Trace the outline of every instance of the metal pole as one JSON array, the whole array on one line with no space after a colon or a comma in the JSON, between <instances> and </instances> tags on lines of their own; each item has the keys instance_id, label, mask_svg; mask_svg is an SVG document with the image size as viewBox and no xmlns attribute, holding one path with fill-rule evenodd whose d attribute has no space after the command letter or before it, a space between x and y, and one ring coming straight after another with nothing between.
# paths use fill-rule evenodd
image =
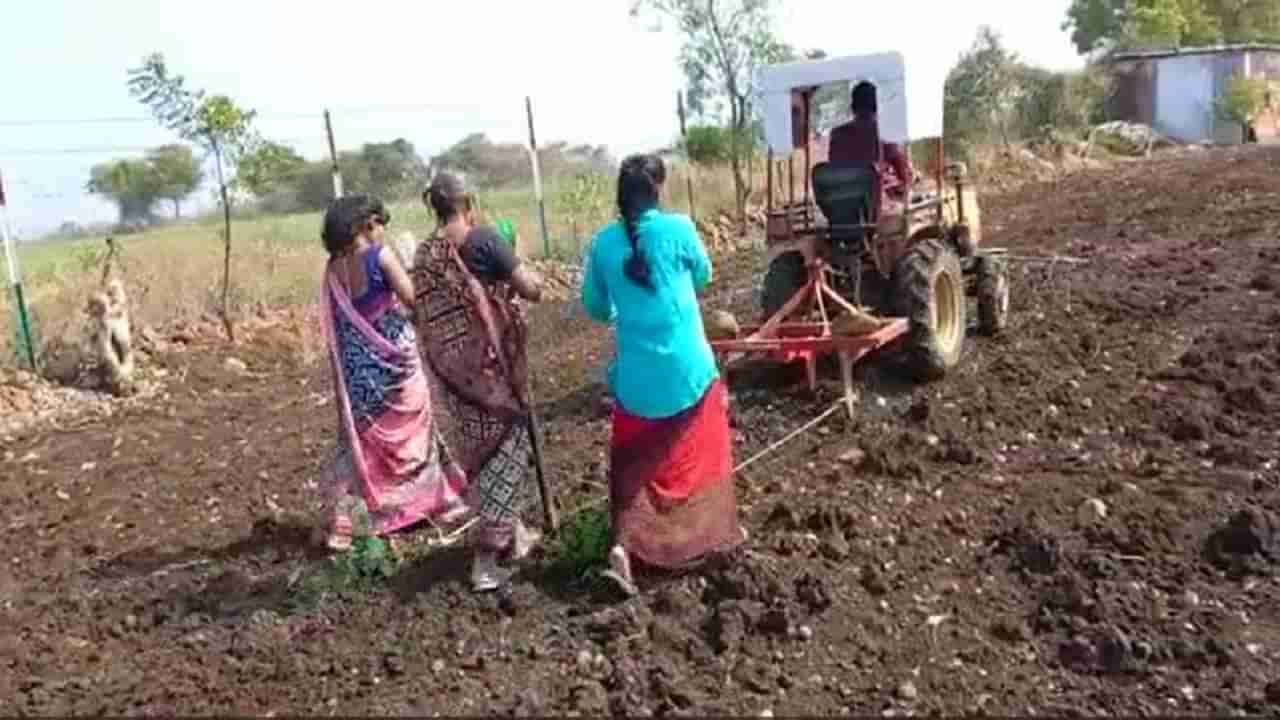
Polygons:
<instances>
[{"instance_id":1,"label":"metal pole","mask_svg":"<svg viewBox=\"0 0 1280 720\"><path fill-rule=\"evenodd\" d=\"M802 94L804 105L804 142L805 174L802 180L804 187L803 195L805 207L805 215L808 220L810 201L809 188L811 177L811 147L810 120L812 91L807 91Z\"/></svg>"},{"instance_id":2,"label":"metal pole","mask_svg":"<svg viewBox=\"0 0 1280 720\"><path fill-rule=\"evenodd\" d=\"M334 136L332 127L330 111L325 108L324 116L327 138L332 166L332 180L335 199L343 197L343 185L337 158Z\"/></svg>"},{"instance_id":3,"label":"metal pole","mask_svg":"<svg viewBox=\"0 0 1280 720\"><path fill-rule=\"evenodd\" d=\"M13 240L9 223L7 205L2 175L0 175L0 237L2 237L10 282L14 290L18 313L20 329L32 372L38 372L35 347L32 337L29 318L17 255L13 246Z\"/></svg>"},{"instance_id":4,"label":"metal pole","mask_svg":"<svg viewBox=\"0 0 1280 720\"><path fill-rule=\"evenodd\" d=\"M535 195L538 206L540 225L544 248L544 257L549 257L551 253L544 201L540 175L540 164L537 148L531 99L526 95L526 108L528 123L530 146L535 188Z\"/></svg>"},{"instance_id":5,"label":"metal pole","mask_svg":"<svg viewBox=\"0 0 1280 720\"><path fill-rule=\"evenodd\" d=\"M694 187L692 178L693 160L689 156L688 161L687 187L690 217L696 224L696 210L694 196ZM686 115L682 92L677 91L677 108L680 127L680 131L682 138L686 144L686 154L688 154L686 120Z\"/></svg>"}]
</instances>

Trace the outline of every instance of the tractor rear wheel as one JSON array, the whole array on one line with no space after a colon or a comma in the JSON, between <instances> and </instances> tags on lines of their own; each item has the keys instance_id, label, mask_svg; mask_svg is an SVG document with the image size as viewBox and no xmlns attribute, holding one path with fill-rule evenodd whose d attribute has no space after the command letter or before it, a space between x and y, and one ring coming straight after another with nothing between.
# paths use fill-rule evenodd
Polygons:
<instances>
[{"instance_id":1,"label":"tractor rear wheel","mask_svg":"<svg viewBox=\"0 0 1280 720\"><path fill-rule=\"evenodd\" d=\"M976 286L978 317L978 329L982 334L991 336L999 334L1006 328L1009 305L1009 287L1006 264L1003 258L990 255L982 255L976 259Z\"/></svg>"},{"instance_id":2,"label":"tractor rear wheel","mask_svg":"<svg viewBox=\"0 0 1280 720\"><path fill-rule=\"evenodd\" d=\"M805 285L808 276L803 255L798 252L786 252L775 257L770 264L764 278L761 299L761 306L766 320L776 313Z\"/></svg>"},{"instance_id":3,"label":"tractor rear wheel","mask_svg":"<svg viewBox=\"0 0 1280 720\"><path fill-rule=\"evenodd\" d=\"M910 324L905 340L904 357L908 372L923 380L939 379L960 361L966 328L966 307L962 272L958 256L939 239L920 240L898 262L893 274L893 299L896 312L909 320Z\"/></svg>"}]
</instances>

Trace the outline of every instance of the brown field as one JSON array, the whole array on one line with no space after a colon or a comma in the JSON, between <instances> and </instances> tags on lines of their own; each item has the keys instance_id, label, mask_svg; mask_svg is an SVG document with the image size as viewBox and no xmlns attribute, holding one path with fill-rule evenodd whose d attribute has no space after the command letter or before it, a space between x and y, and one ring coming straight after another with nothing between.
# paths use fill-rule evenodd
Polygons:
<instances>
[{"instance_id":1,"label":"brown field","mask_svg":"<svg viewBox=\"0 0 1280 720\"><path fill-rule=\"evenodd\" d=\"M461 547L427 548L428 532L402 539L403 564L389 582L365 591L301 597L323 560L310 547L316 502L310 484L333 444L332 395L323 364L305 362L302 324L265 317L246 326L251 341L230 350L204 326L162 332L147 363L158 393L116 406L112 415L20 430L0 450L0 541L0 695L17 714L759 714L1215 714L1280 712L1280 240L1280 148L1178 151L985 196L984 241L1030 255L1070 254L1088 263L1016 263L1010 330L998 339L971 338L960 369L938 384L898 388L874 365L864 368L865 411L854 422L838 415L742 473L737 486L751 540L739 554L700 573L650 583L628 602L551 573L546 557L530 563L504 595L471 595ZM597 410L599 368L609 351L607 333L553 304L534 310L531 352L550 477L566 510L601 500L608 423ZM815 398L784 370L731 376L739 461L830 406L838 391L829 377ZM709 305L729 296L746 313L759 256L745 251L720 259ZM1081 512L1091 499L1106 507L1105 516Z\"/></svg>"}]
</instances>

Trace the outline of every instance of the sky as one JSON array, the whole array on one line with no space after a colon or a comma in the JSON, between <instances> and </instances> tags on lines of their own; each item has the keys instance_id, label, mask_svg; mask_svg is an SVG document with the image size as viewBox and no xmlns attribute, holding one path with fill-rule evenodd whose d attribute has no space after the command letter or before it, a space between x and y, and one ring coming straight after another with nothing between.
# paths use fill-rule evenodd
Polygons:
<instances>
[{"instance_id":1,"label":"sky","mask_svg":"<svg viewBox=\"0 0 1280 720\"><path fill-rule=\"evenodd\" d=\"M6 8L0 46L0 164L8 197L10 227L27 239L69 220L81 223L113 220L114 207L82 192L92 165L174 140L126 90L126 72L150 52L163 52L172 71L186 75L189 86L227 95L260 113L259 128L265 136L291 145L309 159L327 155L322 112L331 108L338 149L406 137L425 157L474 132L485 132L496 141L527 141L524 97L532 97L538 144L559 140L606 145L616 154L668 145L679 130L673 102L684 81L675 60L680 40L670 25L654 30L652 21L629 17L630 0L510 0L422 1L228 0L202 5L153 0L42 0ZM909 69L918 63L953 64L983 24L992 25L1026 62L1057 70L1083 65L1060 26L1069 0L915 0L909 3L819 0L782 0L776 19L780 37L798 48L820 48L835 56L900 50ZM193 205L209 205L210 193L202 190Z\"/></svg>"}]
</instances>

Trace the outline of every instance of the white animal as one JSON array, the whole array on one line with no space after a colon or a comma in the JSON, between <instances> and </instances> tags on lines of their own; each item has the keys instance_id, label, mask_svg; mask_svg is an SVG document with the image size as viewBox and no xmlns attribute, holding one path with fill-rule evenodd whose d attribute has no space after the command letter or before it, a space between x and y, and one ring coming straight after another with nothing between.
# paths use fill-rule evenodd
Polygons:
<instances>
[{"instance_id":1,"label":"white animal","mask_svg":"<svg viewBox=\"0 0 1280 720\"><path fill-rule=\"evenodd\" d=\"M91 344L95 353L101 380L113 394L124 395L131 393L134 364L132 349L130 321L127 298L120 280L113 279L108 285L105 292L96 293L89 299L88 308L91 320Z\"/></svg>"}]
</instances>

